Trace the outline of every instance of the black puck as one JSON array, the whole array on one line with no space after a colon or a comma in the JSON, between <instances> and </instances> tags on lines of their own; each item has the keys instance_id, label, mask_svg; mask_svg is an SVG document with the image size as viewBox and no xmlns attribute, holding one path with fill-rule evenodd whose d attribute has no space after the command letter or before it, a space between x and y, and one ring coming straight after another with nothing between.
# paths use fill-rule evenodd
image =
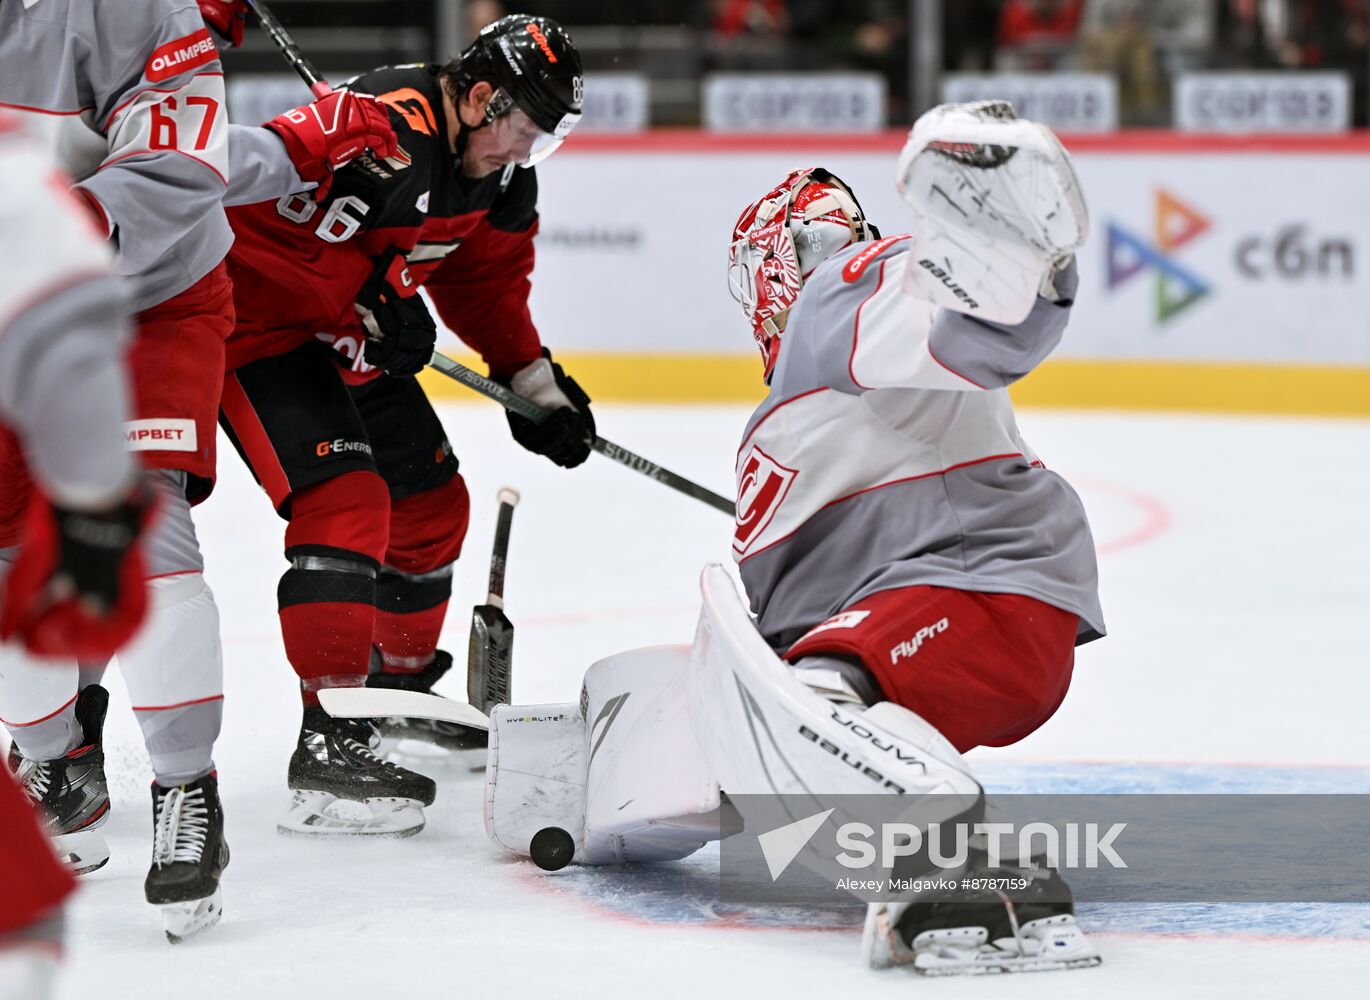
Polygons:
<instances>
[{"instance_id":1,"label":"black puck","mask_svg":"<svg viewBox=\"0 0 1370 1000\"><path fill-rule=\"evenodd\" d=\"M531 858L538 867L546 871L556 871L565 867L571 862L575 849L574 840L568 832L558 827L547 827L537 832L530 842L529 851Z\"/></svg>"}]
</instances>

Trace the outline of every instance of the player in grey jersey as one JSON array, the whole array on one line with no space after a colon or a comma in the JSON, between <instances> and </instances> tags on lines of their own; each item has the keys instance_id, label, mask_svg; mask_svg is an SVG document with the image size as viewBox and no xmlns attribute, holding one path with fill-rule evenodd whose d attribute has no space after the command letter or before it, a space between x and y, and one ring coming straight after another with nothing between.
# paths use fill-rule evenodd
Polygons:
<instances>
[{"instance_id":1,"label":"player in grey jersey","mask_svg":"<svg viewBox=\"0 0 1370 1000\"><path fill-rule=\"evenodd\" d=\"M22 654L109 655L131 636L147 606L139 540L145 521L149 498L132 455L124 447L121 426L129 416L128 379L122 355L130 333L126 292L112 274L109 252L41 144L13 119L0 113L0 425L10 428L21 442L38 487L29 529L14 569L0 561L0 677ZM39 1000L49 996L62 923L60 905L71 887L71 877L54 856L36 814L7 773L0 775L0 996Z\"/></svg>"},{"instance_id":2,"label":"player in grey jersey","mask_svg":"<svg viewBox=\"0 0 1370 1000\"><path fill-rule=\"evenodd\" d=\"M189 508L209 495L214 483L217 407L224 366L224 341L233 327L231 289L224 258L232 241L223 203L272 199L326 180L330 168L371 144L388 151L393 138L384 109L364 95L338 94L259 128L231 127L226 120L222 71L213 39L192 0L0 0L0 104L44 131L96 226L115 248L114 266L139 314L130 352L133 418L122 424L126 444L153 473L162 508L148 543L149 613L148 625L118 658L154 769L154 855L144 892L167 916L169 936L178 937L218 920L217 881L227 851L212 837L183 846L175 831L216 828L221 816L212 752L221 724L223 688L217 608L208 584ZM58 821L58 834L90 831L108 811L99 738L106 696L95 680L103 666L80 672L74 662L56 670L36 663L13 663L0 680L0 714L15 741L26 785ZM13 437L0 436L0 554L24 538L24 512L30 503L27 472ZM97 857L74 859L78 869L101 864Z\"/></svg>"},{"instance_id":3,"label":"player in grey jersey","mask_svg":"<svg viewBox=\"0 0 1370 1000\"><path fill-rule=\"evenodd\" d=\"M863 956L872 967L904 965L928 975L1072 969L1100 961L1074 920L1071 892L1039 859L998 857L996 845L968 835L985 814L985 795L961 753L1020 740L1052 716L1069 686L1076 645L1103 634L1093 546L1082 503L1064 479L1044 467L1019 434L1006 388L1046 358L1062 337L1077 285L1074 255L1088 227L1084 203L1067 155L1049 131L996 104L942 107L919 119L899 160L897 187L915 213L912 233L881 237L846 184L822 167L798 169L742 211L729 246L730 278L761 349L769 395L748 422L737 455L737 516L732 546L754 619L721 566L705 568L702 609L693 647L660 647L617 654L589 667L579 704L496 709L492 714L486 802L487 831L502 845L541 863L618 863L679 858L724 835L729 811L742 812L746 837L795 829L804 816L829 824L875 821L854 805L877 795L924 831L965 830L962 855L940 871L925 851L888 872L920 887L899 901L871 900L863 938ZM829 877L835 860L800 844L796 862ZM777 796L795 796L797 813L778 821ZM923 875L944 876L944 887L927 888Z\"/></svg>"}]
</instances>

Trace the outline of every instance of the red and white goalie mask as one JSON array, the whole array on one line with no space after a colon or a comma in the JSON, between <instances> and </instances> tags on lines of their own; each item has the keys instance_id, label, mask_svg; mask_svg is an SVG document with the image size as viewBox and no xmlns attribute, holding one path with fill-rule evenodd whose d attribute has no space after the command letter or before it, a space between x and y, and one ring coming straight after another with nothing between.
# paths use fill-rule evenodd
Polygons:
<instances>
[{"instance_id":1,"label":"red and white goalie mask","mask_svg":"<svg viewBox=\"0 0 1370 1000\"><path fill-rule=\"evenodd\" d=\"M729 283L731 293L750 322L765 363L765 376L768 381L775 365L788 312L797 299L803 285L822 262L848 246L878 237L878 231L868 223L853 193L839 178L821 167L796 169L778 186L747 207L736 221L729 250Z\"/></svg>"}]
</instances>

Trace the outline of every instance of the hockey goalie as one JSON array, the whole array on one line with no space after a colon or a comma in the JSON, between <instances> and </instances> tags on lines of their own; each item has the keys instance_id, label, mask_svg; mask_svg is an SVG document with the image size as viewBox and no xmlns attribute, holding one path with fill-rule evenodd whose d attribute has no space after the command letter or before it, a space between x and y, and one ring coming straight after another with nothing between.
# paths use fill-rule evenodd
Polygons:
<instances>
[{"instance_id":1,"label":"hockey goalie","mask_svg":"<svg viewBox=\"0 0 1370 1000\"><path fill-rule=\"evenodd\" d=\"M917 797L940 792L979 811L985 795L962 755L972 747L1011 745L1047 722L1066 696L1077 645L1104 635L1093 543L1082 503L1064 478L1046 469L1019 434L1006 387L1046 359L1062 337L1078 282L1074 257L1088 230L1085 205L1069 157L1048 128L1016 117L1006 102L938 107L916 122L897 164L896 189L913 211L912 233L882 237L846 184L824 168L798 169L741 213L729 247L730 282L759 343L769 395L748 422L737 456L737 510L733 549L751 613L721 565L703 570L701 614L693 646L634 649L597 662L587 671L579 704L501 707L492 714L486 795L486 830L499 845L549 866L676 860L723 836L729 796L872 793L867 771L882 769L890 751L922 763L918 776L882 792ZM1070 893L1057 872L1029 858L1011 859L1023 888L1005 891L928 891L905 901L868 905L863 954L873 967L900 965L933 975L1080 968L1100 961L1075 921ZM995 877L1005 862L973 844L957 876Z\"/></svg>"}]
</instances>

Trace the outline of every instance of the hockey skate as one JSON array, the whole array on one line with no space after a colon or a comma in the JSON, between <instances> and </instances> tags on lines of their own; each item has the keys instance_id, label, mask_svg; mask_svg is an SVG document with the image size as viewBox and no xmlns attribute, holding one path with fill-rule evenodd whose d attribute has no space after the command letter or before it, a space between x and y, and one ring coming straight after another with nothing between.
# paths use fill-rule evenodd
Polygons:
<instances>
[{"instance_id":1,"label":"hockey skate","mask_svg":"<svg viewBox=\"0 0 1370 1000\"><path fill-rule=\"evenodd\" d=\"M174 943L217 924L222 916L223 902L220 877L229 860L229 849L224 837L223 814L217 786L217 776L212 773L188 784L168 789L154 783L152 788L154 835L152 863L145 884L146 900L161 910L167 939Z\"/></svg>"},{"instance_id":2,"label":"hockey skate","mask_svg":"<svg viewBox=\"0 0 1370 1000\"><path fill-rule=\"evenodd\" d=\"M390 716L374 720L383 740L393 741L392 748L400 756L433 757L421 751L430 748L445 752L486 748L489 732L451 722L402 716ZM378 651L373 650L372 670L367 680L367 687L410 691L433 695L432 687L453 667L453 657L445 651L437 649L433 662L422 670L410 674L381 672Z\"/></svg>"},{"instance_id":3,"label":"hockey skate","mask_svg":"<svg viewBox=\"0 0 1370 1000\"><path fill-rule=\"evenodd\" d=\"M912 902L869 904L863 936L863 955L871 967L908 966L922 976L942 976L1067 970L1095 966L1102 961L1075 921L1069 889L1056 872L1042 868L990 868L982 857L952 882L968 879L997 880L1007 888L962 888L954 884L947 890L932 890ZM1015 887L1026 879L1026 888Z\"/></svg>"},{"instance_id":4,"label":"hockey skate","mask_svg":"<svg viewBox=\"0 0 1370 1000\"><path fill-rule=\"evenodd\" d=\"M381 759L372 751L380 740L373 725L368 720L334 719L320 708L306 708L298 745L289 764L288 784L292 791L291 805L277 825L281 833L314 836L376 836L407 837L418 833L425 824L423 807L434 803L437 785L429 778Z\"/></svg>"},{"instance_id":5,"label":"hockey skate","mask_svg":"<svg viewBox=\"0 0 1370 1000\"><path fill-rule=\"evenodd\" d=\"M24 791L43 814L47 831L59 855L75 874L87 874L107 864L110 855L104 836L97 830L108 818L110 803L104 767L102 730L108 704L108 692L100 685L91 685L80 692L75 705L76 718L82 732L82 743L58 759L47 761L26 760L12 746L10 762Z\"/></svg>"}]
</instances>

